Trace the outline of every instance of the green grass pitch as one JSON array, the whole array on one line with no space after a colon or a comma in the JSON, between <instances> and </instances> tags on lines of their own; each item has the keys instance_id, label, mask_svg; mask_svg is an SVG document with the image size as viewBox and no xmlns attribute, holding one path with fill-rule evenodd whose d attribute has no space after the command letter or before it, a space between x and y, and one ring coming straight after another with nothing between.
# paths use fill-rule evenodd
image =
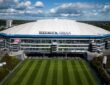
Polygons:
<instances>
[{"instance_id":1,"label":"green grass pitch","mask_svg":"<svg viewBox=\"0 0 110 85\"><path fill-rule=\"evenodd\" d=\"M78 60L74 59L70 60L60 59L49 59L51 60L47 59L48 60L44 59L40 59L34 60L35 59L31 60L25 60L12 74L6 81L3 85L99 85L99 83L96 77L92 72L86 61L82 60Z\"/></svg>"}]
</instances>

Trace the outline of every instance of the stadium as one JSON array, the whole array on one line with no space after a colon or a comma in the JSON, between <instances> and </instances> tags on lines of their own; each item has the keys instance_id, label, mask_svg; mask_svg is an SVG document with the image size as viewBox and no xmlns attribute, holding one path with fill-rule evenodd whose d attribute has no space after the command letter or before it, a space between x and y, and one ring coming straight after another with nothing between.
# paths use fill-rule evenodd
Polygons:
<instances>
[{"instance_id":1,"label":"stadium","mask_svg":"<svg viewBox=\"0 0 110 85\"><path fill-rule=\"evenodd\" d=\"M43 54L48 55L50 54L61 55L65 54L69 56L71 54L83 54L87 53L87 51L95 52L102 51L106 48L108 49L110 48L109 44L110 38L110 32L101 28L91 25L80 22L74 21L76 20L62 19L43 19L41 20L37 20L37 21L24 24L12 27L2 31L0 33L1 43L0 41L1 47L6 49L10 52L15 52L22 51L27 54L39 54L37 55Z\"/></svg>"},{"instance_id":2,"label":"stadium","mask_svg":"<svg viewBox=\"0 0 110 85\"><path fill-rule=\"evenodd\" d=\"M1 64L0 71L0 85L102 85L106 83L108 84L109 78L106 82L107 77L105 77L104 73L103 73L101 68L98 67L102 67L102 63L103 55L99 56L96 55L90 60L87 57L89 56L88 53L95 54L95 53L100 54L106 49L109 50L110 48L110 32L101 28L91 25L80 22L74 20L66 19L42 19L36 21L23 24L11 27L2 31L0 31L0 50L2 50L0 54L3 55L2 51L5 52L3 57L1 57L0 66ZM102 78L102 75L100 76L102 73L105 79ZM105 60L104 61L108 59L104 55ZM85 58L90 61L88 62L85 59ZM97 66L97 68L96 67L92 68L94 67L92 66ZM103 65L105 65L104 62ZM99 72L97 69L98 68Z\"/></svg>"}]
</instances>

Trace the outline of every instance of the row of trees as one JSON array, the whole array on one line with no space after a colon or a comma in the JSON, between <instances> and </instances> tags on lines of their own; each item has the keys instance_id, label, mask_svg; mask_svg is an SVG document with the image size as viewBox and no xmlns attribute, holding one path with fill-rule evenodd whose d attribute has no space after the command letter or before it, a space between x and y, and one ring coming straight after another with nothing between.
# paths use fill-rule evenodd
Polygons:
<instances>
[{"instance_id":1,"label":"row of trees","mask_svg":"<svg viewBox=\"0 0 110 85\"><path fill-rule=\"evenodd\" d=\"M110 31L110 21L85 21L86 23L94 25L102 28Z\"/></svg>"},{"instance_id":2,"label":"row of trees","mask_svg":"<svg viewBox=\"0 0 110 85\"><path fill-rule=\"evenodd\" d=\"M32 22L34 20L14 20L13 23L15 25L24 24L25 23ZM6 24L6 20L0 20L0 26L5 26Z\"/></svg>"},{"instance_id":3,"label":"row of trees","mask_svg":"<svg viewBox=\"0 0 110 85\"><path fill-rule=\"evenodd\" d=\"M6 65L4 65L1 67L0 68L0 81L11 71L12 71L14 67L18 64L20 60L19 61L16 57L12 56L9 56L7 53L1 60L0 62L6 62Z\"/></svg>"},{"instance_id":4,"label":"row of trees","mask_svg":"<svg viewBox=\"0 0 110 85\"><path fill-rule=\"evenodd\" d=\"M110 77L106 70L105 69L104 67L103 69L102 61L103 57L99 56L101 57L95 57L91 62L92 66L94 67L97 72L99 76L103 81L105 83L108 85L110 85Z\"/></svg>"}]
</instances>

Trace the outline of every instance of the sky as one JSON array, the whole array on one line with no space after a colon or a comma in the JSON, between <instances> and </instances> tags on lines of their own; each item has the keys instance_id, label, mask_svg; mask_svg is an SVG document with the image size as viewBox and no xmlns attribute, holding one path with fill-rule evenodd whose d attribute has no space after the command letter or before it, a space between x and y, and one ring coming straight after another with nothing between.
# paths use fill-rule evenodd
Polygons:
<instances>
[{"instance_id":1,"label":"sky","mask_svg":"<svg viewBox=\"0 0 110 85\"><path fill-rule=\"evenodd\" d=\"M110 0L0 0L0 18L4 18L9 19L9 18L25 19L32 19L49 18L67 18L82 21L110 21Z\"/></svg>"}]
</instances>

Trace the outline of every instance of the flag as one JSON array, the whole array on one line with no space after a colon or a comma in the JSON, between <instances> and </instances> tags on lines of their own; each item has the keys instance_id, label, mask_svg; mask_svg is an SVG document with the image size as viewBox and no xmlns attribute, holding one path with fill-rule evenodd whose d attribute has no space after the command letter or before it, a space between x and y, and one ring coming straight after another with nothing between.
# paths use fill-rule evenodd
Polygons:
<instances>
[{"instance_id":1,"label":"flag","mask_svg":"<svg viewBox=\"0 0 110 85\"><path fill-rule=\"evenodd\" d=\"M13 44L17 44L22 40L20 38L15 38Z\"/></svg>"},{"instance_id":2,"label":"flag","mask_svg":"<svg viewBox=\"0 0 110 85\"><path fill-rule=\"evenodd\" d=\"M0 42L3 42L5 40L1 38L0 37Z\"/></svg>"}]
</instances>

